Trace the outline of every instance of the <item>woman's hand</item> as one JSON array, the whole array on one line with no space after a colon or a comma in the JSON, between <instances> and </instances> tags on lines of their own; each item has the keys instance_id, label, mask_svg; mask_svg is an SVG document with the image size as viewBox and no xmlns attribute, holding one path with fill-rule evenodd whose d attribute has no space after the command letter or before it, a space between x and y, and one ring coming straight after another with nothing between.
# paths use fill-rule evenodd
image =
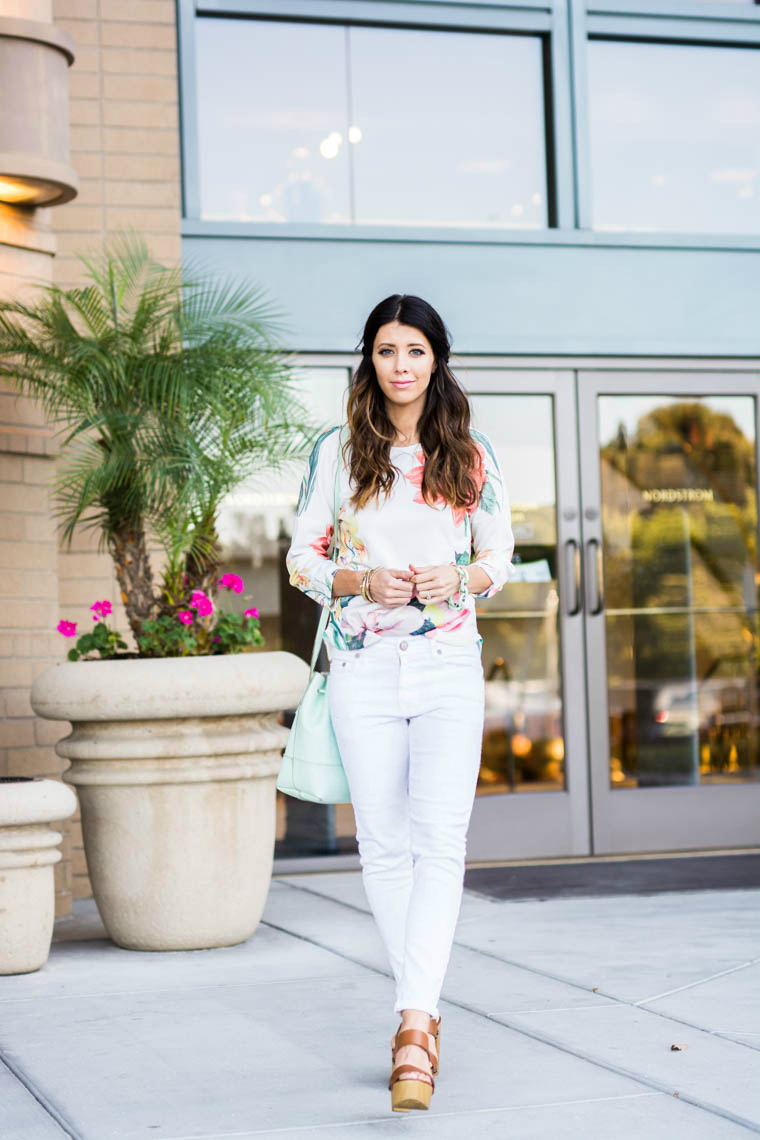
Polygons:
<instances>
[{"instance_id":1,"label":"woman's hand","mask_svg":"<svg viewBox=\"0 0 760 1140\"><path fill-rule=\"evenodd\" d=\"M460 580L458 572L454 564L430 566L415 566L409 563L412 574L411 580L414 585L416 596L426 605L432 605L444 603L448 597L458 593Z\"/></svg>"},{"instance_id":2,"label":"woman's hand","mask_svg":"<svg viewBox=\"0 0 760 1140\"><path fill-rule=\"evenodd\" d=\"M372 576L370 587L370 594L374 601L388 607L394 607L408 604L413 595L414 589L411 582L412 575L410 571L388 568L379 568Z\"/></svg>"}]
</instances>

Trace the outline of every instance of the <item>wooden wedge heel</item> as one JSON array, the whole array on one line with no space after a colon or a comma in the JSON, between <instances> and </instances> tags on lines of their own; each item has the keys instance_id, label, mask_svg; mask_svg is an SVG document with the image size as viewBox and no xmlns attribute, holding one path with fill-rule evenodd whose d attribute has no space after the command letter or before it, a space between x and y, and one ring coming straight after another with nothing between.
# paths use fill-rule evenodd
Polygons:
<instances>
[{"instance_id":1,"label":"wooden wedge heel","mask_svg":"<svg viewBox=\"0 0 760 1140\"><path fill-rule=\"evenodd\" d=\"M418 1076L405 1078L404 1073L421 1073L420 1067L412 1064L394 1064L388 1086L392 1094L392 1111L409 1111L413 1109L428 1109L435 1085L434 1077L430 1074L423 1079ZM429 1037L434 1036L422 1030L410 1028L399 1030L395 1037L396 1051L406 1045L416 1045L423 1049L428 1056L432 1070L433 1056L429 1043Z\"/></svg>"}]
</instances>

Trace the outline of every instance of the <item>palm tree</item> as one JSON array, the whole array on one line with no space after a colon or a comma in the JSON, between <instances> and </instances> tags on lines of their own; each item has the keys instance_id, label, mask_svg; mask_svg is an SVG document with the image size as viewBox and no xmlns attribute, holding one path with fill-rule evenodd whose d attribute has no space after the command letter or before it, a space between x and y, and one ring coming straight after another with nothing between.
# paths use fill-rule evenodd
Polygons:
<instances>
[{"instance_id":1,"label":"palm tree","mask_svg":"<svg viewBox=\"0 0 760 1140\"><path fill-rule=\"evenodd\" d=\"M306 455L315 430L296 391L290 355L278 346L279 315L259 288L166 267L151 258L146 243L133 232L108 242L98 261L80 255L92 284L65 290L45 284L34 303L0 301L0 375L11 377L20 391L40 402L50 423L64 422L60 467L54 482L55 515L62 521L61 539L70 547L76 525L100 531L98 551L110 551L130 626L137 640L143 622L179 611L197 588L213 595L221 557L215 522L222 498L254 471L279 468ZM156 591L145 536L152 531L167 554L161 589Z\"/></svg>"}]
</instances>

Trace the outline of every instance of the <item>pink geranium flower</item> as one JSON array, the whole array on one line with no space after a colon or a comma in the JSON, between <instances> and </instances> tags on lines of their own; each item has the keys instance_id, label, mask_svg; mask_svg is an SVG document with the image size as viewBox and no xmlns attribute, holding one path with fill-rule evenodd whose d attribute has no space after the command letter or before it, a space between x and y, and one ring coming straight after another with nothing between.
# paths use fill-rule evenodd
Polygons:
<instances>
[{"instance_id":1,"label":"pink geranium flower","mask_svg":"<svg viewBox=\"0 0 760 1140\"><path fill-rule=\"evenodd\" d=\"M203 616L213 612L214 607L211 599L201 590L194 590L189 605L193 608L198 610L199 616Z\"/></svg>"},{"instance_id":2,"label":"pink geranium flower","mask_svg":"<svg viewBox=\"0 0 760 1140\"><path fill-rule=\"evenodd\" d=\"M73 637L76 633L76 622L70 622L63 620L61 620L56 628L64 637Z\"/></svg>"},{"instance_id":3,"label":"pink geranium flower","mask_svg":"<svg viewBox=\"0 0 760 1140\"><path fill-rule=\"evenodd\" d=\"M193 614L188 610L184 610L178 612L177 616L179 620L185 624L192 624L194 619Z\"/></svg>"},{"instance_id":4,"label":"pink geranium flower","mask_svg":"<svg viewBox=\"0 0 760 1140\"><path fill-rule=\"evenodd\" d=\"M257 618L259 617L259 612L257 608L253 607L248 609L244 611L244 617L246 618L250 617Z\"/></svg>"},{"instance_id":5,"label":"pink geranium flower","mask_svg":"<svg viewBox=\"0 0 760 1140\"><path fill-rule=\"evenodd\" d=\"M225 588L230 589L237 593L242 593L244 586L242 578L236 574L230 573L225 573L221 578L217 580L217 584Z\"/></svg>"},{"instance_id":6,"label":"pink geranium flower","mask_svg":"<svg viewBox=\"0 0 760 1140\"><path fill-rule=\"evenodd\" d=\"M97 601L89 608L94 611L93 616L94 620L103 619L112 613L112 606L109 600L104 600L100 601Z\"/></svg>"}]
</instances>

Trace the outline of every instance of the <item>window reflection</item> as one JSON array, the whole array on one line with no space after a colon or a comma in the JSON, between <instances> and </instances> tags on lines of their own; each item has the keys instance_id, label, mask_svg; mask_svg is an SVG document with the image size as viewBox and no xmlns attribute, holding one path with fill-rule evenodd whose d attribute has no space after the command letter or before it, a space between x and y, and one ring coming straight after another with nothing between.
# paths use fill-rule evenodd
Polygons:
<instances>
[{"instance_id":1,"label":"window reflection","mask_svg":"<svg viewBox=\"0 0 760 1140\"><path fill-rule=\"evenodd\" d=\"M477 600L478 625L484 640L482 656L486 681L486 705L483 750L477 794L554 791L564 788L564 737L561 689L558 607L556 498L552 396L546 395L473 395L474 425L486 431L498 455L510 501L516 545L514 578L493 598Z\"/></svg>"},{"instance_id":2,"label":"window reflection","mask_svg":"<svg viewBox=\"0 0 760 1140\"><path fill-rule=\"evenodd\" d=\"M201 214L204 219L278 222L447 225L535 228L547 226L543 75L540 37L350 26L253 19L199 17L196 21L197 89Z\"/></svg>"},{"instance_id":3,"label":"window reflection","mask_svg":"<svg viewBox=\"0 0 760 1140\"><path fill-rule=\"evenodd\" d=\"M598 405L599 416L610 747L610 778L613 788L715 783L758 778L758 734L757 505L755 455L755 402L752 396L690 398L601 396Z\"/></svg>"},{"instance_id":4,"label":"window reflection","mask_svg":"<svg viewBox=\"0 0 760 1140\"><path fill-rule=\"evenodd\" d=\"M201 217L212 220L295 222L346 222L350 220L345 91L345 30L337 26L257 20L196 18L197 91Z\"/></svg>"},{"instance_id":5,"label":"window reflection","mask_svg":"<svg viewBox=\"0 0 760 1140\"><path fill-rule=\"evenodd\" d=\"M588 61L594 229L601 230L756 233L760 231L760 52L753 48L591 40L588 45Z\"/></svg>"},{"instance_id":6,"label":"window reflection","mask_svg":"<svg viewBox=\"0 0 760 1140\"><path fill-rule=\"evenodd\" d=\"M540 39L534 37L370 28L351 28L352 107L363 138L352 150L355 172L357 222L369 224L461 225L536 228L547 226L543 88Z\"/></svg>"},{"instance_id":7,"label":"window reflection","mask_svg":"<svg viewBox=\"0 0 760 1140\"><path fill-rule=\"evenodd\" d=\"M224 500L220 510L218 525L224 569L242 576L250 601L232 594L225 604L242 609L252 605L259 609L266 651L285 649L309 660L319 613L317 604L289 585L285 564L303 471L303 461L275 473L269 471L249 479ZM276 854L330 853L356 851L355 824L351 805L315 805L302 803L278 792L276 799ZM344 420L344 401L349 375L348 368L305 368L297 372L303 384L300 396L316 423L328 428Z\"/></svg>"}]
</instances>

